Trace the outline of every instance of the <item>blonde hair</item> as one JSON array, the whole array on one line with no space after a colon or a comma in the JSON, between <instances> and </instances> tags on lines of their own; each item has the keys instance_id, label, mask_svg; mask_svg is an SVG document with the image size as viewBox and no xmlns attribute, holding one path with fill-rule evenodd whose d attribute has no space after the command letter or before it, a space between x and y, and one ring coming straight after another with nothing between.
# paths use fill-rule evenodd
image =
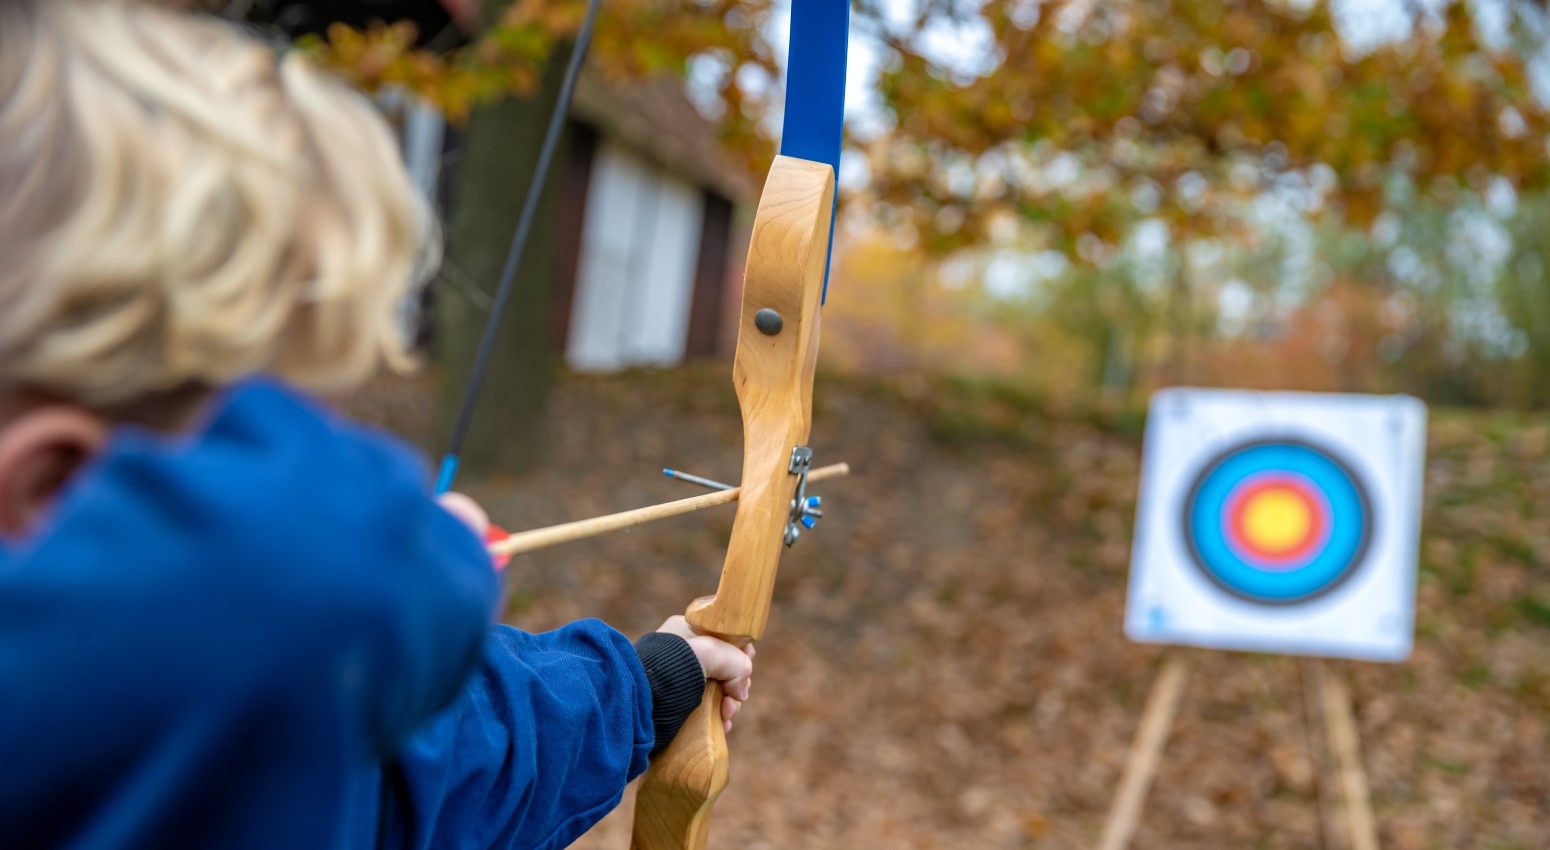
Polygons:
<instances>
[{"instance_id":1,"label":"blonde hair","mask_svg":"<svg viewBox=\"0 0 1550 850\"><path fill-rule=\"evenodd\" d=\"M294 53L285 55L215 19L122 0L0 0L0 390L30 389L106 410L197 387L216 387L264 370L313 390L334 391L360 382L384 362L408 362L395 311L411 284L430 267L435 241L435 222L408 177L387 125L368 102Z\"/></svg>"}]
</instances>

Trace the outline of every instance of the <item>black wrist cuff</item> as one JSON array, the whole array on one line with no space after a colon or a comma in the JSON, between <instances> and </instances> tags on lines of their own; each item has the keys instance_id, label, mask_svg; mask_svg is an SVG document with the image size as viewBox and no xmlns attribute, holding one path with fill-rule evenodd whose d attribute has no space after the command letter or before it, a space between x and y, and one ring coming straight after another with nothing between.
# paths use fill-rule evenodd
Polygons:
<instances>
[{"instance_id":1,"label":"black wrist cuff","mask_svg":"<svg viewBox=\"0 0 1550 850\"><path fill-rule=\"evenodd\" d=\"M635 648L644 668L653 701L652 716L655 732L654 756L670 743L701 701L706 683L703 669L687 641L674 634L655 632L644 636L635 643Z\"/></svg>"}]
</instances>

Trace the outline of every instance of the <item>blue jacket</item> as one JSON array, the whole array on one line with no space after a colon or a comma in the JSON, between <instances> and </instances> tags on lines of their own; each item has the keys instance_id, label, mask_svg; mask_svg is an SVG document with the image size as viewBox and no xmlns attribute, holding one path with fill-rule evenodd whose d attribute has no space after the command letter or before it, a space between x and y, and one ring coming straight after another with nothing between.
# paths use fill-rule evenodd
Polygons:
<instances>
[{"instance_id":1,"label":"blue jacket","mask_svg":"<svg viewBox=\"0 0 1550 850\"><path fill-rule=\"evenodd\" d=\"M371 773L359 790L353 850L460 850L562 848L571 843L618 804L627 783L645 770L655 737L647 679L634 649L621 634L591 619L537 636L497 625L487 639L482 664L455 704L422 728L396 756Z\"/></svg>"},{"instance_id":2,"label":"blue jacket","mask_svg":"<svg viewBox=\"0 0 1550 850\"><path fill-rule=\"evenodd\" d=\"M594 622L536 637L488 624L499 590L480 541L428 498L421 464L384 436L337 421L276 384L256 380L226 394L204 428L176 438L126 427L67 487L44 526L24 540L0 541L0 845L9 848L548 847L566 843L616 802L626 780L641 771L652 742L650 698L640 664L624 637Z\"/></svg>"}]
</instances>

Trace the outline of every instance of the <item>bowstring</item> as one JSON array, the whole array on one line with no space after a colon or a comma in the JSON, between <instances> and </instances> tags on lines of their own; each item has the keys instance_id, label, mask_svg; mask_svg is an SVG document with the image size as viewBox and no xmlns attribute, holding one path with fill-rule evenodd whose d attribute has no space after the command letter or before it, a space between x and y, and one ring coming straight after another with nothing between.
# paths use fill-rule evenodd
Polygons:
<instances>
[{"instance_id":1,"label":"bowstring","mask_svg":"<svg viewBox=\"0 0 1550 850\"><path fill-rule=\"evenodd\" d=\"M589 0L585 16L567 64L558 99L551 115L534 172L506 258L494 300L484 327L467 387L461 401L447 449L440 466L434 491L438 494L448 492L456 479L462 450L466 441L499 333L531 231L539 202L573 97L576 83L591 41L594 26L602 0Z\"/></svg>"}]
</instances>

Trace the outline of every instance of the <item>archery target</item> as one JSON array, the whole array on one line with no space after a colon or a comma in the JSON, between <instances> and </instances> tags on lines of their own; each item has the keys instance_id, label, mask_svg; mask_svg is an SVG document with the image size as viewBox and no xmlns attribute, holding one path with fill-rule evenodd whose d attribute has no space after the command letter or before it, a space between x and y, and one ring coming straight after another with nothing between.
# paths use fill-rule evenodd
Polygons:
<instances>
[{"instance_id":1,"label":"archery target","mask_svg":"<svg viewBox=\"0 0 1550 850\"><path fill-rule=\"evenodd\" d=\"M1154 399L1148 426L1126 625L1133 640L1254 650L1395 660L1409 654L1426 409L1410 398L1167 389Z\"/></svg>"},{"instance_id":2,"label":"archery target","mask_svg":"<svg viewBox=\"0 0 1550 850\"><path fill-rule=\"evenodd\" d=\"M1184 535L1197 567L1222 590L1246 600L1267 604L1296 604L1333 591L1360 566L1367 550L1372 521L1370 504L1362 483L1347 467L1328 452L1305 443L1268 440L1235 447L1219 456L1199 474L1184 504Z\"/></svg>"}]
</instances>

